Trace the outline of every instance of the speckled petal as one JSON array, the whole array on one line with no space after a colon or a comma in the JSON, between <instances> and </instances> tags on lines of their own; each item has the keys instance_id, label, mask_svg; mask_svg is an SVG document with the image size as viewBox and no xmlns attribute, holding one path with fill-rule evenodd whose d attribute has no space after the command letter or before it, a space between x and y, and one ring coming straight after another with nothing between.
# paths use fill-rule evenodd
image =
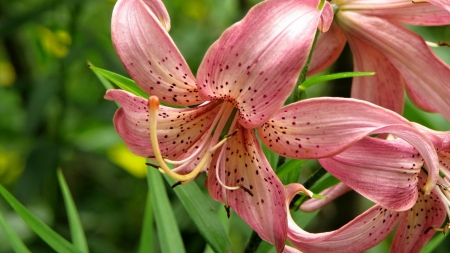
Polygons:
<instances>
[{"instance_id":1,"label":"speckled petal","mask_svg":"<svg viewBox=\"0 0 450 253\"><path fill-rule=\"evenodd\" d=\"M206 105L194 108L178 109L164 106L160 106L158 116L158 139L162 154L171 159L179 157L198 141L201 137L210 127L218 111L219 107L217 103L211 103ZM105 96L106 99L117 101L121 106L117 111L114 118L114 124L117 132L123 139L127 146L134 154L145 157L153 156L152 147L150 141L147 100L122 90L108 90Z\"/></svg>"},{"instance_id":2,"label":"speckled petal","mask_svg":"<svg viewBox=\"0 0 450 253\"><path fill-rule=\"evenodd\" d=\"M232 102L239 109L240 115L239 123L247 128L253 128L260 125L270 117L274 112L280 108L294 87L300 71L304 65L312 44L321 14L317 8L319 0L288 0L284 1L272 0L263 2L253 7L242 21L227 29L208 51L199 69L197 77L200 94L207 100L223 99Z\"/></svg>"},{"instance_id":3,"label":"speckled petal","mask_svg":"<svg viewBox=\"0 0 450 253\"><path fill-rule=\"evenodd\" d=\"M116 4L113 13L111 24L112 40L118 55L130 75L144 91L151 95L157 95L161 101L171 104L178 105L191 105L203 102L200 98L197 92L196 81L183 57L166 31L168 16L165 15L166 11L159 1L125 0L119 0ZM154 3L149 7L146 3ZM161 18L166 21L161 22ZM156 9L157 13L153 13Z\"/></svg>"},{"instance_id":4,"label":"speckled petal","mask_svg":"<svg viewBox=\"0 0 450 253\"><path fill-rule=\"evenodd\" d=\"M383 54L401 74L409 89L415 92L415 95L410 97L416 104L426 110L436 109L440 113L447 119L450 119L450 83L448 79L450 75L450 68L432 52L425 42L420 36L401 26L380 18L372 16L367 16L352 12L337 12L335 20L338 20L338 24L347 36L354 36ZM425 107L428 103L431 107Z\"/></svg>"},{"instance_id":5,"label":"speckled petal","mask_svg":"<svg viewBox=\"0 0 450 253\"><path fill-rule=\"evenodd\" d=\"M158 19L163 27L168 31L170 30L170 18L168 13L162 1L160 0L142 0L151 10L155 15Z\"/></svg>"},{"instance_id":6,"label":"speckled petal","mask_svg":"<svg viewBox=\"0 0 450 253\"><path fill-rule=\"evenodd\" d=\"M257 130L263 143L273 151L287 157L301 159L326 158L338 154L366 136L373 134L390 133L404 140L413 146L423 157L430 175L430 180L425 190L428 194L437 181L439 167L438 160L435 148L428 138L418 130L408 121L392 111L361 100L340 98L314 98L297 102L284 107L278 111L274 117Z\"/></svg>"},{"instance_id":7,"label":"speckled petal","mask_svg":"<svg viewBox=\"0 0 450 253\"><path fill-rule=\"evenodd\" d=\"M439 228L445 220L447 215L444 204L437 194L433 191L430 195L425 195L419 192L417 203L409 210L402 213L400 221L391 246L391 252L419 253L423 247L431 238L435 232L432 228L434 226ZM424 185L426 181L426 173L420 173L420 184Z\"/></svg>"},{"instance_id":8,"label":"speckled petal","mask_svg":"<svg viewBox=\"0 0 450 253\"><path fill-rule=\"evenodd\" d=\"M308 72L308 75L312 75L324 70L337 60L343 49L345 45L347 40L344 34L337 25L333 22L330 28L327 32L320 34L317 40L312 56Z\"/></svg>"},{"instance_id":9,"label":"speckled petal","mask_svg":"<svg viewBox=\"0 0 450 253\"><path fill-rule=\"evenodd\" d=\"M209 168L207 186L212 197L217 200L223 202L230 207L236 212L265 240L275 245L278 252L282 250L285 244L287 224L287 216L284 204L284 187L270 166L266 159L253 131L240 127L238 132L224 145L224 155L220 161L217 153L211 167ZM220 179L228 186L237 186L240 184L252 192L253 196L242 189L236 190L225 190L217 180L216 173L217 168Z\"/></svg>"},{"instance_id":10,"label":"speckled petal","mask_svg":"<svg viewBox=\"0 0 450 253\"><path fill-rule=\"evenodd\" d=\"M341 253L351 253L362 252L378 244L394 229L399 217L398 213L393 211L388 210L376 205L354 219L339 229L334 231L321 233L310 233L305 231L294 222L289 213L288 222L288 239L296 248L302 251L310 253L321 253L326 252ZM286 187L286 197L287 195L288 204L295 194L298 188L298 184L291 184Z\"/></svg>"},{"instance_id":11,"label":"speckled petal","mask_svg":"<svg viewBox=\"0 0 450 253\"><path fill-rule=\"evenodd\" d=\"M320 164L329 172L337 178L362 195L372 201L388 209L398 211L403 211L412 207L415 203L417 199L418 185L418 175L423 165L422 158L412 146L400 139L390 140L385 140L367 137L358 142L346 150L339 154L330 158L319 159Z\"/></svg>"},{"instance_id":12,"label":"speckled petal","mask_svg":"<svg viewBox=\"0 0 450 253\"><path fill-rule=\"evenodd\" d=\"M349 35L348 40L353 55L354 71L371 72L375 72L375 76L357 77L353 78L351 96L354 98L365 100L381 106L401 114L403 113L404 99L404 82L398 70L388 61L384 55L358 39Z\"/></svg>"},{"instance_id":13,"label":"speckled petal","mask_svg":"<svg viewBox=\"0 0 450 253\"><path fill-rule=\"evenodd\" d=\"M288 157L300 159L310 159L328 157L337 154L376 129L388 125L400 125L411 126L410 123L397 114L385 109L361 100L340 98L313 98L291 104L282 108L264 125L258 129L258 133L263 143L275 152Z\"/></svg>"},{"instance_id":14,"label":"speckled petal","mask_svg":"<svg viewBox=\"0 0 450 253\"><path fill-rule=\"evenodd\" d=\"M403 24L430 26L435 25L445 25L450 23L450 15L445 10L428 3L412 3L420 1L402 0L354 0L343 4L341 10L344 11L352 11L367 15L377 16L388 19L392 22ZM431 2L436 2L437 6L441 0L434 1L428 1ZM442 4L443 7L446 4Z\"/></svg>"}]
</instances>

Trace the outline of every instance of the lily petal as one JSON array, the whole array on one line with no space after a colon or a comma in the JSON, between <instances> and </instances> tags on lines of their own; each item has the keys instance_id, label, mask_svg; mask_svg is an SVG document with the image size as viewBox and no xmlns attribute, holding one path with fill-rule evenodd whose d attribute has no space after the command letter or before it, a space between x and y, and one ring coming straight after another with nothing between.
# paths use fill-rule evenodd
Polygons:
<instances>
[{"instance_id":1,"label":"lily petal","mask_svg":"<svg viewBox=\"0 0 450 253\"><path fill-rule=\"evenodd\" d=\"M155 15L166 30L167 31L171 30L170 29L170 18L168 13L162 1L160 0L143 0L143 1L151 10Z\"/></svg>"},{"instance_id":2,"label":"lily petal","mask_svg":"<svg viewBox=\"0 0 450 253\"><path fill-rule=\"evenodd\" d=\"M383 54L398 70L402 75L409 89L413 91L416 95L410 97L417 105L429 110L434 108L446 118L450 120L450 84L447 77L450 76L450 68L433 53L422 38L403 27L380 18L372 16L361 15L353 12L337 12L337 19L342 30L349 36L354 36L361 40ZM431 103L432 108L423 106Z\"/></svg>"},{"instance_id":3,"label":"lily petal","mask_svg":"<svg viewBox=\"0 0 450 253\"><path fill-rule=\"evenodd\" d=\"M116 4L113 13L111 24L112 40L118 55L129 74L144 91L149 94L158 96L161 101L171 104L178 105L191 105L203 102L200 98L197 92L196 81L184 59L167 32L168 24L168 17L165 9L160 1L140 0L119 0Z\"/></svg>"},{"instance_id":4,"label":"lily petal","mask_svg":"<svg viewBox=\"0 0 450 253\"><path fill-rule=\"evenodd\" d=\"M447 11L448 12L450 12L450 0L426 0L428 1L420 0L413 0L413 2L417 3L428 2L441 8Z\"/></svg>"},{"instance_id":5,"label":"lily petal","mask_svg":"<svg viewBox=\"0 0 450 253\"><path fill-rule=\"evenodd\" d=\"M418 191L418 175L423 165L422 158L412 146L400 139L390 140L385 140L367 137L361 140L346 150L339 154L330 158L319 159L319 161L324 168L334 176L359 193L370 200L388 209L398 211L403 211L409 209L416 203Z\"/></svg>"},{"instance_id":6,"label":"lily petal","mask_svg":"<svg viewBox=\"0 0 450 253\"><path fill-rule=\"evenodd\" d=\"M274 244L278 252L284 248L287 230L287 218L284 200L285 198L283 185L273 171L265 157L253 131L240 127L238 132L229 140L224 145L224 155L222 160L216 152L212 164L218 164L209 168L208 173L207 185L211 196L217 200L223 202L234 210L258 233L261 238ZM251 192L252 196L243 189L233 190L227 190L218 182L215 169L220 168L223 170L218 172L221 182L228 186L236 186L241 185Z\"/></svg>"},{"instance_id":7,"label":"lily petal","mask_svg":"<svg viewBox=\"0 0 450 253\"><path fill-rule=\"evenodd\" d=\"M428 194L437 181L439 166L437 155L434 147L428 138L402 117L394 112L367 102L353 99L337 98L314 98L297 102L284 107L277 112L275 116L262 126L257 129L263 143L271 150L281 155L292 158L303 159L325 158L338 154L366 136L373 134L390 133L404 140L413 146L423 157L429 171L429 180L424 191Z\"/></svg>"},{"instance_id":8,"label":"lily petal","mask_svg":"<svg viewBox=\"0 0 450 253\"><path fill-rule=\"evenodd\" d=\"M239 110L240 116L239 123L247 128L253 128L260 125L273 115L282 105L293 89L299 74L305 63L312 45L322 11L317 9L319 0L289 0L283 1L273 0L263 2L252 8L243 20L226 30L219 39L211 46L201 64L197 75L200 93L204 99L209 100L223 99L234 103Z\"/></svg>"},{"instance_id":9,"label":"lily petal","mask_svg":"<svg viewBox=\"0 0 450 253\"><path fill-rule=\"evenodd\" d=\"M412 2L417 2L419 1L403 0L355 0L348 4L344 3L341 9L343 11L354 11L361 14L382 17L396 23L404 24L428 26L441 25L449 24L450 20L450 15L445 10L428 3L416 4ZM440 2L440 0L435 1L427 1L430 2Z\"/></svg>"},{"instance_id":10,"label":"lily petal","mask_svg":"<svg viewBox=\"0 0 450 253\"><path fill-rule=\"evenodd\" d=\"M205 132L210 128L216 114L218 113L219 107L217 103L212 103L194 108L180 109L160 106L158 117L157 133L160 147L163 155L169 158L176 158L180 156L196 143ZM128 147L134 154L145 157L149 157L153 156L152 147L150 142L149 123L147 100L143 98L122 90L108 90L105 96L106 99L117 101L121 106L117 111L114 118L114 123L117 132L122 138Z\"/></svg>"},{"instance_id":11,"label":"lily petal","mask_svg":"<svg viewBox=\"0 0 450 253\"><path fill-rule=\"evenodd\" d=\"M331 252L361 252L374 246L383 240L394 228L399 218L399 214L393 211L388 210L376 205L357 217L346 225L335 231L320 233L309 233L300 228L295 223L289 213L288 222L289 229L288 232L288 239L296 248L302 251L314 253ZM288 207L291 200L298 190L299 184L291 184L286 187L287 205Z\"/></svg>"},{"instance_id":12,"label":"lily petal","mask_svg":"<svg viewBox=\"0 0 450 253\"><path fill-rule=\"evenodd\" d=\"M423 247L431 238L435 232L433 227L439 227L442 225L446 218L447 213L444 204L437 194L433 191L427 196L420 192L418 197L417 202L409 211L405 212L401 215L401 218L391 246L391 252L403 252L407 253L420 252ZM423 186L426 181L426 174L422 172L420 182Z\"/></svg>"},{"instance_id":13,"label":"lily petal","mask_svg":"<svg viewBox=\"0 0 450 253\"><path fill-rule=\"evenodd\" d=\"M334 23L332 23L329 30L325 33L320 34L317 40L313 53L309 67L308 75L312 75L319 72L324 70L334 63L341 53L345 45L347 40L344 34L338 26Z\"/></svg>"},{"instance_id":14,"label":"lily petal","mask_svg":"<svg viewBox=\"0 0 450 253\"><path fill-rule=\"evenodd\" d=\"M258 129L258 133L263 143L272 150L284 156L301 159L311 159L327 157L335 155L377 129L389 125L400 125L411 126L411 124L396 113L361 100L340 98L313 98L294 103L284 107L277 112L275 116L264 125Z\"/></svg>"},{"instance_id":15,"label":"lily petal","mask_svg":"<svg viewBox=\"0 0 450 253\"><path fill-rule=\"evenodd\" d=\"M322 14L321 14L319 22L318 27L319 30L324 33L328 31L332 23L332 22L334 15L333 8L329 2L325 1L323 6L322 9Z\"/></svg>"},{"instance_id":16,"label":"lily petal","mask_svg":"<svg viewBox=\"0 0 450 253\"><path fill-rule=\"evenodd\" d=\"M353 78L351 97L371 102L401 114L403 113L404 99L404 82L398 70L379 52L363 42L354 37L349 37L348 40L353 55L354 71L360 71L365 72L372 71L376 73L375 76L357 77Z\"/></svg>"}]
</instances>

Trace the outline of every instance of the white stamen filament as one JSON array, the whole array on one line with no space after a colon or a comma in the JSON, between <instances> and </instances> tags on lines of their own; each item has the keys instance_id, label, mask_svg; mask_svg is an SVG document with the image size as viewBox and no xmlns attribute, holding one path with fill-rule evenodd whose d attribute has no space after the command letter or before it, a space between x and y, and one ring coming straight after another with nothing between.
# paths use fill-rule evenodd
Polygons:
<instances>
[{"instance_id":1,"label":"white stamen filament","mask_svg":"<svg viewBox=\"0 0 450 253\"><path fill-rule=\"evenodd\" d=\"M221 120L228 117L220 117L222 116L230 115L232 108L223 105L216 117L212 126L205 136L210 136L211 132L215 124L221 119L212 138L207 138L193 154L181 161L172 161L163 157L161 153L157 136L157 122L159 106L159 99L155 96L151 96L148 101L149 117L149 125L150 139L155 159L158 163L161 172L182 183L187 183L195 179L205 165L209 164L215 151L225 143L232 135L225 136L225 138L218 142L221 130L226 123L226 120ZM176 171L182 169L200 154L202 150L211 145L216 142L217 144L207 150L198 164L189 174L177 174ZM175 170L172 170L166 163L166 162L174 164L183 164ZM223 112L228 108L229 113Z\"/></svg>"},{"instance_id":2,"label":"white stamen filament","mask_svg":"<svg viewBox=\"0 0 450 253\"><path fill-rule=\"evenodd\" d=\"M216 165L215 172L216 176L215 174L217 180L222 187L229 190L235 190L240 189L240 186L235 186L233 187L225 185L220 178L219 172L219 168L225 168L224 160L222 158L224 153L226 149L226 145L225 148L221 150L221 151L218 158Z\"/></svg>"},{"instance_id":3,"label":"white stamen filament","mask_svg":"<svg viewBox=\"0 0 450 253\"><path fill-rule=\"evenodd\" d=\"M202 142L196 150L196 151L191 154L191 155L187 157L182 160L177 161L168 159L163 159L168 163L176 165L179 164L184 164L172 170L174 171L178 171L182 168L186 167L188 162L189 162L196 158L200 152L204 149L205 146L210 144L210 139L206 138L204 142L203 140ZM221 117L219 116L223 115L225 108L225 106L221 106L221 107L211 126L215 126ZM213 127L210 127L206 133L205 136L210 136L213 130Z\"/></svg>"}]
</instances>

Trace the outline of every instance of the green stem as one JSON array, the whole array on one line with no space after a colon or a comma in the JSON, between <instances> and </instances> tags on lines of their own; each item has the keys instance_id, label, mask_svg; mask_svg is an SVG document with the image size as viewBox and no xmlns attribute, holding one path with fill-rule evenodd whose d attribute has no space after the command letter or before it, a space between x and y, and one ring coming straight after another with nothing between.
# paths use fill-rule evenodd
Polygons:
<instances>
[{"instance_id":1,"label":"green stem","mask_svg":"<svg viewBox=\"0 0 450 253\"><path fill-rule=\"evenodd\" d=\"M259 246L259 245L262 241L262 240L259 236L255 231L253 231L247 243L247 245L244 251L244 253L252 253L256 252Z\"/></svg>"},{"instance_id":2,"label":"green stem","mask_svg":"<svg viewBox=\"0 0 450 253\"><path fill-rule=\"evenodd\" d=\"M299 76L299 78L297 82L299 84L297 88L294 89L293 94L293 102L296 102L301 100L302 98L302 90L300 89L300 85L305 81L307 76L309 67L312 58L313 52L320 32L321 31L317 30L315 35L311 49L306 62Z\"/></svg>"}]
</instances>

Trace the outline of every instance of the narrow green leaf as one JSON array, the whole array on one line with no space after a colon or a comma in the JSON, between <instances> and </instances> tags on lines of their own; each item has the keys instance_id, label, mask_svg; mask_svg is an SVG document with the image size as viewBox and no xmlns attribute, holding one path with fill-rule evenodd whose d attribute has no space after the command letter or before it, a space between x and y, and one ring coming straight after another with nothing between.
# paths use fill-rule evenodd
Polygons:
<instances>
[{"instance_id":1,"label":"narrow green leaf","mask_svg":"<svg viewBox=\"0 0 450 253\"><path fill-rule=\"evenodd\" d=\"M80 253L82 252L72 245L72 244L62 237L55 232L43 222L30 212L1 185L0 186L0 193L17 213L40 238L41 238L51 247L57 252L72 253Z\"/></svg>"},{"instance_id":2,"label":"narrow green leaf","mask_svg":"<svg viewBox=\"0 0 450 253\"><path fill-rule=\"evenodd\" d=\"M3 230L15 253L16 252L30 253L32 252L28 249L15 232L9 225L4 217L0 211L0 226Z\"/></svg>"},{"instance_id":3,"label":"narrow green leaf","mask_svg":"<svg viewBox=\"0 0 450 253\"><path fill-rule=\"evenodd\" d=\"M141 253L154 253L153 240L154 242L153 225L154 220L153 217L154 213L153 212L153 208L151 199L150 192L148 192L147 197L143 222L141 235L140 240L139 248L138 252Z\"/></svg>"},{"instance_id":4,"label":"narrow green leaf","mask_svg":"<svg viewBox=\"0 0 450 253\"><path fill-rule=\"evenodd\" d=\"M302 160L290 159L282 165L276 170L276 173L280 179L288 175L291 171L296 170L301 170L303 165L307 160Z\"/></svg>"},{"instance_id":5,"label":"narrow green leaf","mask_svg":"<svg viewBox=\"0 0 450 253\"><path fill-rule=\"evenodd\" d=\"M323 75L309 78L302 83L299 87L300 92L305 90L315 84L320 83L327 81L338 79L353 77L364 76L371 76L375 74L375 72L341 72L343 73L338 73L326 75Z\"/></svg>"},{"instance_id":6,"label":"narrow green leaf","mask_svg":"<svg viewBox=\"0 0 450 253\"><path fill-rule=\"evenodd\" d=\"M174 191L187 211L189 215L197 227L202 236L215 252L234 252L232 245L224 228L217 215L217 212L210 206L208 198L200 189L195 182L191 182L188 184L178 186L174 188ZM165 175L165 178L169 184L174 184L176 181Z\"/></svg>"},{"instance_id":7,"label":"narrow green leaf","mask_svg":"<svg viewBox=\"0 0 450 253\"><path fill-rule=\"evenodd\" d=\"M443 233L438 233L428 242L422 250L421 253L429 253L434 252L434 251L442 242L446 237Z\"/></svg>"},{"instance_id":8,"label":"narrow green leaf","mask_svg":"<svg viewBox=\"0 0 450 253\"><path fill-rule=\"evenodd\" d=\"M158 170L149 167L147 177L149 188L154 214L157 230L158 228L158 236L162 252L167 253L177 252L178 253L184 253L185 251L183 243L179 229L177 225L173 211L170 205L170 202L166 192L161 174Z\"/></svg>"},{"instance_id":9,"label":"narrow green leaf","mask_svg":"<svg viewBox=\"0 0 450 253\"><path fill-rule=\"evenodd\" d=\"M57 175L58 179L61 189L65 205L67 212L71 235L74 246L83 252L89 252L88 246L84 232L76 206L67 184L62 173L61 169L57 169Z\"/></svg>"},{"instance_id":10,"label":"narrow green leaf","mask_svg":"<svg viewBox=\"0 0 450 253\"><path fill-rule=\"evenodd\" d=\"M112 82L122 89L130 92L138 96L145 97L143 98L147 98L150 96L144 92L133 80L113 72L96 67L91 63L87 65L96 73L102 76L108 80ZM108 89L109 89L108 86L104 86Z\"/></svg>"},{"instance_id":11,"label":"narrow green leaf","mask_svg":"<svg viewBox=\"0 0 450 253\"><path fill-rule=\"evenodd\" d=\"M261 145L264 153L266 157L269 162L269 163L273 169L277 168L278 163L279 159L280 156L276 153L272 151L264 145Z\"/></svg>"}]
</instances>

